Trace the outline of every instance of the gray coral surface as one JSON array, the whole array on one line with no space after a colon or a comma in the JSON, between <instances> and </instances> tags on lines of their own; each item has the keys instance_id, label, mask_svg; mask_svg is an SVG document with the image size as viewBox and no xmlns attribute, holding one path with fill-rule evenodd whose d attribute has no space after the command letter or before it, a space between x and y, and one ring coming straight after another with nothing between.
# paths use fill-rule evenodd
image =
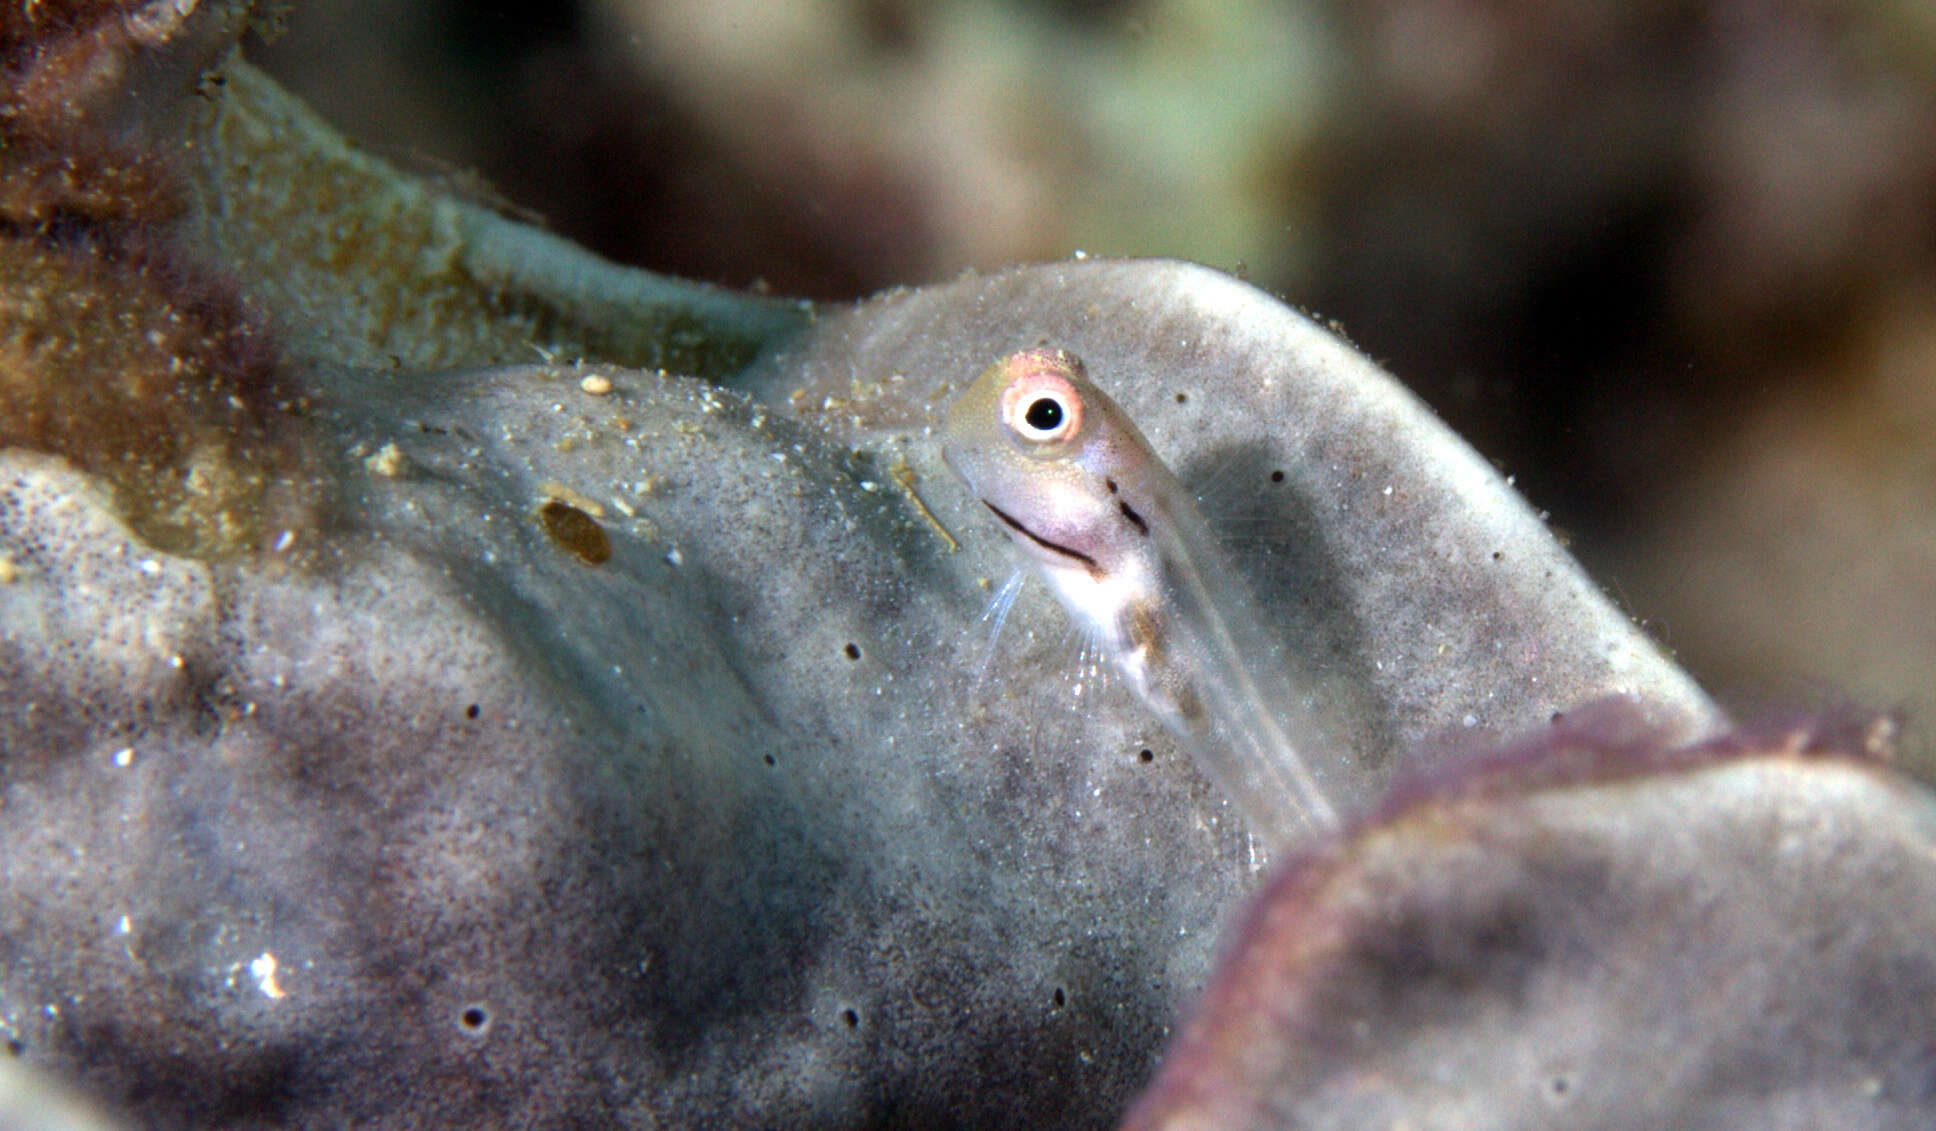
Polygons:
<instances>
[{"instance_id":1,"label":"gray coral surface","mask_svg":"<svg viewBox=\"0 0 1936 1131\"><path fill-rule=\"evenodd\" d=\"M1085 351L1163 451L1188 468L1235 459L1240 476L1288 471L1252 554L1260 593L1311 652L1363 764L1339 784L1356 804L1376 794L1399 751L1450 719L1521 728L1588 697L1634 694L1679 733L1713 725L1705 699L1590 588L1505 486L1381 373L1289 310L1215 273L1174 263L1051 265L886 298L815 324L744 376L749 393L639 370L537 365L416 378L316 367L306 375L315 426L352 453L334 532L295 531L253 560L209 564L144 548L84 478L48 457L6 455L0 543L13 579L0 590L5 885L0 1015L21 1050L163 1126L511 1123L560 1119L1087 1126L1109 1121L1148 1076L1174 1016L1207 975L1218 928L1254 880L1244 831L1120 686L1078 679L1060 613L1043 598L1021 604L991 656L979 615L1010 552L943 472L924 430L932 405L994 352L1048 335ZM540 517L554 506L602 527L610 557L595 564Z\"/></svg>"},{"instance_id":2,"label":"gray coral surface","mask_svg":"<svg viewBox=\"0 0 1936 1131\"><path fill-rule=\"evenodd\" d=\"M1826 768L1706 770L1707 764L1799 754L1711 745L1726 723L1700 690L1593 586L1506 483L1374 363L1268 295L1211 270L1166 260L1053 263L889 294L843 311L744 297L631 272L419 183L350 146L239 60L203 74L245 14L238 4L156 2L22 56L44 112L7 236L0 467L0 1033L26 1071L0 1075L0 1102L69 1086L141 1126L1104 1126L1154 1077L1176 1018L1210 989L1144 1113L1208 1096L1226 1126L1406 1112L1458 1065L1473 1119L1548 1102L1556 1078L1587 1108L1646 1086L1663 1112L1862 1115L1877 1097L1913 1117L1930 1104L1927 796L1876 765L1879 739ZM1039 343L1074 349L1209 508L1332 744L1324 784L1355 823L1343 838L1262 847L1036 589L993 641L982 613L1016 556L938 459L936 414L994 356ZM72 155L145 159L164 151L169 207L91 214ZM1484 1059L1520 1020L1529 1034L1574 1033L1592 1070ZM1613 698L1646 743L1552 724ZM1321 961L1231 1004L1249 972L1279 972L1309 939L1334 943ZM1663 1047L1710 1050L1674 1094L1650 1078ZM1469 754L1504 734L1533 734L1504 769L1477 770ZM106 144L83 94L143 111ZM1755 1098L1791 1075L1821 1105L1773 1109ZM135 449L180 432L180 452L144 463ZM209 534L165 542L160 509ZM1756 865L1794 848L1763 899ZM220 442L233 418L260 422L245 444ZM1718 971L1731 991L1681 1010Z\"/></svg>"},{"instance_id":3,"label":"gray coral surface","mask_svg":"<svg viewBox=\"0 0 1936 1131\"><path fill-rule=\"evenodd\" d=\"M1136 763L1132 738L1039 764L1026 747L970 741L959 645L980 598L945 585L902 509L859 488L847 453L747 402L688 381L614 372L636 442L580 440L614 405L579 393L577 374L526 368L447 379L398 432L405 471L361 484L362 536L347 538L327 570L214 567L147 551L120 529L85 482L50 461L9 456L1 515L15 575L4 600L6 895L4 1017L21 1047L164 1125L500 1124L574 1116L616 1120L1096 1122L1143 1078L1180 994L1201 978L1213 926L1242 884L1232 835L1198 827L1188 779ZM563 485L609 500L612 558L591 566L547 538L531 511Z\"/></svg>"},{"instance_id":4,"label":"gray coral surface","mask_svg":"<svg viewBox=\"0 0 1936 1131\"><path fill-rule=\"evenodd\" d=\"M1451 730L1513 733L1546 723L1554 712L1609 695L1632 696L1687 738L1718 726L1719 715L1700 689L1598 591L1510 486L1396 381L1344 341L1251 286L1209 268L1175 261L1088 261L1037 266L890 295L821 322L757 364L743 380L769 399L787 401L832 434L857 445L927 435L929 413L953 398L990 359L1014 349L1047 343L1075 351L1231 537L1244 575L1299 681L1347 756L1329 783L1349 808L1380 796L1401 757ZM997 530L960 489L942 494L945 520L968 539L978 562ZM998 548L985 569L1001 572L1007 561Z\"/></svg>"}]
</instances>

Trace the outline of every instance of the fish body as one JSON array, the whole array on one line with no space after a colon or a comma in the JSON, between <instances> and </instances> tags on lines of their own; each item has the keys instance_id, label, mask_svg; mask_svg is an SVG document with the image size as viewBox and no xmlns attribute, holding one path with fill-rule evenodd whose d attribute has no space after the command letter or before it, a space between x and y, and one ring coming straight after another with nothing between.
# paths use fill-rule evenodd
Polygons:
<instances>
[{"instance_id":1,"label":"fish body","mask_svg":"<svg viewBox=\"0 0 1936 1131\"><path fill-rule=\"evenodd\" d=\"M943 428L943 457L1052 587L1068 614L1096 640L1135 691L1243 812L1255 833L1270 846L1338 821L1335 811L1290 734L1308 730L1281 653L1267 637L1253 599L1201 516L1196 503L1120 407L1090 381L1081 360L1066 350L1042 348L1011 354L985 370L949 410Z\"/></svg>"}]
</instances>

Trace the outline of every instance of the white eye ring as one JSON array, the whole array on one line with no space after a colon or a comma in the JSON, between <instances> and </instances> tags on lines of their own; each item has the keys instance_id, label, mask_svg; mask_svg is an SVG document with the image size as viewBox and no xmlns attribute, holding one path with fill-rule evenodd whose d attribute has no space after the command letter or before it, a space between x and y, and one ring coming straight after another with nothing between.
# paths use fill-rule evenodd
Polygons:
<instances>
[{"instance_id":1,"label":"white eye ring","mask_svg":"<svg viewBox=\"0 0 1936 1131\"><path fill-rule=\"evenodd\" d=\"M1082 401L1076 390L1066 378L1054 373L1036 372L1020 377L1005 390L1001 399L1002 418L1007 427L1022 439L1035 443L1055 443L1069 439L1079 431L1082 421Z\"/></svg>"}]
</instances>

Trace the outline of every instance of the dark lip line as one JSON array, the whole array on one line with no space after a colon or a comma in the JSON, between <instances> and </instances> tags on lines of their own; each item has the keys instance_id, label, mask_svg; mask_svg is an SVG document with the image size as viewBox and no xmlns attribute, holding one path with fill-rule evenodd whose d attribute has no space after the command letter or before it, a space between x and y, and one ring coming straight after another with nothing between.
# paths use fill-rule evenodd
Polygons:
<instances>
[{"instance_id":1,"label":"dark lip line","mask_svg":"<svg viewBox=\"0 0 1936 1131\"><path fill-rule=\"evenodd\" d=\"M984 503L1003 523L1044 549L1060 554L1080 562L1093 573L1099 569L1098 564L1094 558L1081 552L1046 539L1036 534L1020 522L986 499L981 499Z\"/></svg>"}]
</instances>

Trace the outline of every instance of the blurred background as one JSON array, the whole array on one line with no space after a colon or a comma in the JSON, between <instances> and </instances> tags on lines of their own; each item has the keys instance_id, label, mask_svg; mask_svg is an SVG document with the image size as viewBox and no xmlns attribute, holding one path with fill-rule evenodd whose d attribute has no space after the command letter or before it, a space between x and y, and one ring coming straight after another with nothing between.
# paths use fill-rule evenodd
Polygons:
<instances>
[{"instance_id":1,"label":"blurred background","mask_svg":"<svg viewBox=\"0 0 1936 1131\"><path fill-rule=\"evenodd\" d=\"M1018 261L1089 254L1185 256L1238 274L1343 328L1509 474L1615 596L1719 696L1746 717L1797 705L1903 707L1911 762L1928 777L1936 762L1936 204L1936 5L1926 0L1807 2L1489 0L301 0L248 54L373 152L633 265L740 287L835 301Z\"/></svg>"}]
</instances>

